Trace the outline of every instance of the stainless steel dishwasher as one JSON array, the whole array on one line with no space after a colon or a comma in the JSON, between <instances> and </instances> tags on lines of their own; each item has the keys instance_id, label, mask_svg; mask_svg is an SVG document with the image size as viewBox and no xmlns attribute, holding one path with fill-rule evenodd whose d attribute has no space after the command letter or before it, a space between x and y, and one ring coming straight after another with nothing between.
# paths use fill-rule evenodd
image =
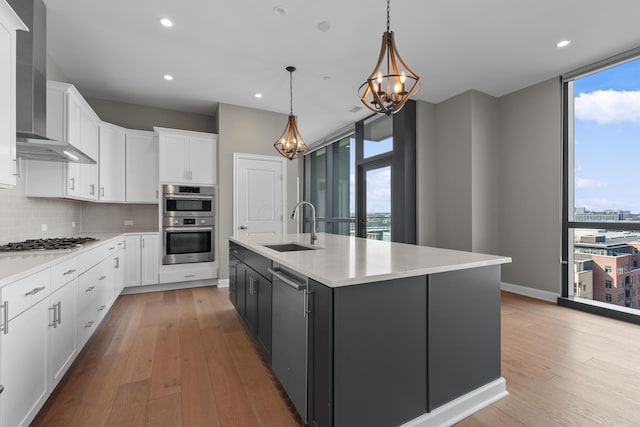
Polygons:
<instances>
[{"instance_id":1,"label":"stainless steel dishwasher","mask_svg":"<svg viewBox=\"0 0 640 427\"><path fill-rule=\"evenodd\" d=\"M272 369L281 384L303 420L307 422L307 333L308 327L307 306L308 302L307 283L307 278L274 262L273 268L268 270L272 275Z\"/></svg>"}]
</instances>

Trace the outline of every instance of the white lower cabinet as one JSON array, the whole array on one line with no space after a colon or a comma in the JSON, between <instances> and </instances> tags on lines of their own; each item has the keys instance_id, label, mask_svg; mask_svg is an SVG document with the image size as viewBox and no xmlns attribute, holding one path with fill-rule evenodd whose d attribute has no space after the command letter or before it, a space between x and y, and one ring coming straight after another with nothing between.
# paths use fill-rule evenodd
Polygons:
<instances>
[{"instance_id":1,"label":"white lower cabinet","mask_svg":"<svg viewBox=\"0 0 640 427\"><path fill-rule=\"evenodd\" d=\"M159 234L145 234L143 235L132 235L126 237L125 264L125 287L152 285L158 284L159 262Z\"/></svg>"},{"instance_id":2,"label":"white lower cabinet","mask_svg":"<svg viewBox=\"0 0 640 427\"><path fill-rule=\"evenodd\" d=\"M49 342L49 389L53 390L60 381L74 360L78 351L77 342L77 309L78 287L78 280L77 277L53 293L49 300L49 320L48 324L49 330L48 338Z\"/></svg>"},{"instance_id":3,"label":"white lower cabinet","mask_svg":"<svg viewBox=\"0 0 640 427\"><path fill-rule=\"evenodd\" d=\"M48 356L47 347L49 311L47 292L50 280L50 271L47 269L7 286L2 290L3 304L3 331L0 337L0 380L5 390L0 396L0 426L28 426L48 397L49 391L47 378Z\"/></svg>"}]
</instances>

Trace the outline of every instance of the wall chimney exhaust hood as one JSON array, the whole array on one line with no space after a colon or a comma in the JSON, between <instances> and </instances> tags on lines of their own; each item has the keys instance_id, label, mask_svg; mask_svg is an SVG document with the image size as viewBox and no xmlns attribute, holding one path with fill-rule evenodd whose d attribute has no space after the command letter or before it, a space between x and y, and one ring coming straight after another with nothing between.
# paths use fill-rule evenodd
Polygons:
<instances>
[{"instance_id":1,"label":"wall chimney exhaust hood","mask_svg":"<svg viewBox=\"0 0 640 427\"><path fill-rule=\"evenodd\" d=\"M96 161L66 142L52 140L46 137L46 9L42 0L8 0L8 3L31 31L18 31L17 38L16 60L17 64L16 81L16 142L17 156L26 159L97 164Z\"/></svg>"}]
</instances>

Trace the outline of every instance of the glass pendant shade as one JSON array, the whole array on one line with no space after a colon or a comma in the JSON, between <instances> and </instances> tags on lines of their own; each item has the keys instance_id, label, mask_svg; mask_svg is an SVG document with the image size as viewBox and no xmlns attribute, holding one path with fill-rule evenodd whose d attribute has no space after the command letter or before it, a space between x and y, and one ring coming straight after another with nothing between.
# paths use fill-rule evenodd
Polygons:
<instances>
[{"instance_id":1,"label":"glass pendant shade","mask_svg":"<svg viewBox=\"0 0 640 427\"><path fill-rule=\"evenodd\" d=\"M308 148L300 134L300 133L297 127L297 121L296 117L293 113L292 100L292 75L296 68L292 66L285 67L290 74L290 101L291 111L287 121L287 124L283 132L273 145L276 150L283 156L291 160L296 158L305 154Z\"/></svg>"},{"instance_id":2,"label":"glass pendant shade","mask_svg":"<svg viewBox=\"0 0 640 427\"><path fill-rule=\"evenodd\" d=\"M274 144L275 149L282 155L290 160L294 159L305 154L308 148L304 142L297 127L296 115L291 114L288 118L287 124L282 134Z\"/></svg>"},{"instance_id":3,"label":"glass pendant shade","mask_svg":"<svg viewBox=\"0 0 640 427\"><path fill-rule=\"evenodd\" d=\"M363 104L373 112L390 115L400 110L408 99L418 92L420 77L411 70L404 62L400 56L395 45L394 34L389 28L389 3L388 1L387 14L387 30L382 37L382 44L378 61L372 73L360 87L358 93Z\"/></svg>"}]
</instances>

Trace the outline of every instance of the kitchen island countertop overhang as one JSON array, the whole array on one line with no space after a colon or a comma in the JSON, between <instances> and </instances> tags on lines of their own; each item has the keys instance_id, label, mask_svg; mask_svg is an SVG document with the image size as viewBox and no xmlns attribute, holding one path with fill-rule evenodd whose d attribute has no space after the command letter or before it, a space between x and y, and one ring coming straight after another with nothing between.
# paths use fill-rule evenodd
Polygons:
<instances>
[{"instance_id":1,"label":"kitchen island countertop overhang","mask_svg":"<svg viewBox=\"0 0 640 427\"><path fill-rule=\"evenodd\" d=\"M318 233L318 240L314 245L310 245L310 234L291 234L280 236L229 237L229 240L294 270L329 287L337 287L424 275L509 263L513 260L509 257L383 241L322 233ZM317 249L309 250L279 252L264 245L295 243Z\"/></svg>"}]
</instances>

